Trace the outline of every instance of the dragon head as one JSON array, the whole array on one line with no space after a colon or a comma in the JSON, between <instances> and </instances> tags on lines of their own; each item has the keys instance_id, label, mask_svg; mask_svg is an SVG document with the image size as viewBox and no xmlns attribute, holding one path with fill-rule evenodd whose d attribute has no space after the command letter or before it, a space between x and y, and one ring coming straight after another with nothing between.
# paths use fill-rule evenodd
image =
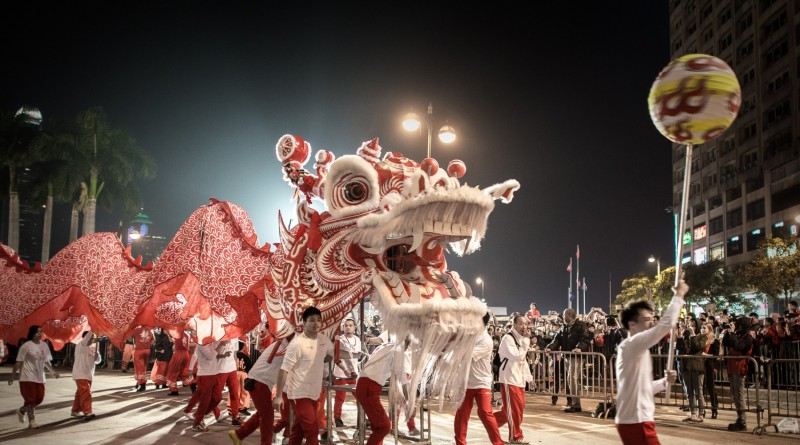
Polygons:
<instances>
[{"instance_id":1,"label":"dragon head","mask_svg":"<svg viewBox=\"0 0 800 445\"><path fill-rule=\"evenodd\" d=\"M420 340L421 352L442 352L455 336L474 338L467 345L474 344L475 334L483 330L482 318L488 308L472 295L470 288L455 271L448 270L445 254L448 249L461 256L478 250L486 230L488 217L494 207L494 201L510 202L520 183L513 179L484 189L462 185L459 180L467 170L461 160L452 161L445 170L431 157L418 163L395 152L388 152L382 157L378 138L363 143L355 155L346 155L336 159L330 152L322 150L315 155L316 175L302 168L310 158L311 146L299 136L285 135L277 142L276 153L283 166L284 179L297 189L299 224L290 231L281 223L281 246L273 257L272 277L276 287L270 290L270 311L273 316L285 316L294 326L305 306L314 305L323 311L323 328L335 327L361 299L369 298L382 314L386 327L401 338L408 333ZM310 206L313 199L323 200L325 209L321 214Z\"/></svg>"}]
</instances>

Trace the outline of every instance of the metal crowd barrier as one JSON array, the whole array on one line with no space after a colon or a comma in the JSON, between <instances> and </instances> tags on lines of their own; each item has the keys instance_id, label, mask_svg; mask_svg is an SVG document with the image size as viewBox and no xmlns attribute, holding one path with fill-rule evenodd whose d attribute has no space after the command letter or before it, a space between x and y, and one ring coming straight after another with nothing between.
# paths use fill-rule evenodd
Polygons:
<instances>
[{"instance_id":1,"label":"metal crowd barrier","mask_svg":"<svg viewBox=\"0 0 800 445\"><path fill-rule=\"evenodd\" d=\"M530 351L528 355L529 364L532 368L533 384L529 387L529 391L552 396L572 397L596 399L608 402L610 397L608 371L608 363L603 353L599 352Z\"/></svg>"},{"instance_id":2,"label":"metal crowd barrier","mask_svg":"<svg viewBox=\"0 0 800 445\"><path fill-rule=\"evenodd\" d=\"M797 394L800 389L800 359L776 359L774 360L765 360L767 388L767 422L759 427L753 432L762 436L771 425L778 433L778 425L774 418L800 418L800 399Z\"/></svg>"}]
</instances>

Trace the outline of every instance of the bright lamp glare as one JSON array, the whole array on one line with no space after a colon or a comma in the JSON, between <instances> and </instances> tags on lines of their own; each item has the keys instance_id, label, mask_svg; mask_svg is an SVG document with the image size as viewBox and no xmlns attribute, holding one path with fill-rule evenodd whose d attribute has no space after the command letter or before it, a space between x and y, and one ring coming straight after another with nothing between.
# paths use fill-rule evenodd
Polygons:
<instances>
[{"instance_id":1,"label":"bright lamp glare","mask_svg":"<svg viewBox=\"0 0 800 445\"><path fill-rule=\"evenodd\" d=\"M438 135L440 140L444 143L451 143L455 141L456 137L455 129L451 126L448 125L441 128Z\"/></svg>"},{"instance_id":2,"label":"bright lamp glare","mask_svg":"<svg viewBox=\"0 0 800 445\"><path fill-rule=\"evenodd\" d=\"M409 112L405 117L402 123L403 127L406 131L415 131L420 128L421 122L417 114L413 112Z\"/></svg>"},{"instance_id":3,"label":"bright lamp glare","mask_svg":"<svg viewBox=\"0 0 800 445\"><path fill-rule=\"evenodd\" d=\"M129 237L133 240L137 240L141 238L141 234L138 231L134 230L129 233Z\"/></svg>"},{"instance_id":4,"label":"bright lamp glare","mask_svg":"<svg viewBox=\"0 0 800 445\"><path fill-rule=\"evenodd\" d=\"M476 284L482 284L483 281L481 277L477 277L479 278L476 278Z\"/></svg>"}]
</instances>

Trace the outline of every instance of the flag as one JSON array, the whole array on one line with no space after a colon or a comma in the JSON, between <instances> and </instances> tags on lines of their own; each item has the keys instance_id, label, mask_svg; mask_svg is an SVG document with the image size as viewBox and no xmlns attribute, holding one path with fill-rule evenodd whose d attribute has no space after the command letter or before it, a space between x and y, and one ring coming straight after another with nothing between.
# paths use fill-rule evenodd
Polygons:
<instances>
[{"instance_id":1,"label":"flag","mask_svg":"<svg viewBox=\"0 0 800 445\"><path fill-rule=\"evenodd\" d=\"M581 286L581 281L579 277L576 277L576 281L577 289L580 290Z\"/></svg>"},{"instance_id":2,"label":"flag","mask_svg":"<svg viewBox=\"0 0 800 445\"><path fill-rule=\"evenodd\" d=\"M572 270L572 257L571 259L570 257L568 266L566 270L569 272L573 271Z\"/></svg>"},{"instance_id":3,"label":"flag","mask_svg":"<svg viewBox=\"0 0 800 445\"><path fill-rule=\"evenodd\" d=\"M580 257L580 250L579 245L577 245L576 258L579 259Z\"/></svg>"}]
</instances>

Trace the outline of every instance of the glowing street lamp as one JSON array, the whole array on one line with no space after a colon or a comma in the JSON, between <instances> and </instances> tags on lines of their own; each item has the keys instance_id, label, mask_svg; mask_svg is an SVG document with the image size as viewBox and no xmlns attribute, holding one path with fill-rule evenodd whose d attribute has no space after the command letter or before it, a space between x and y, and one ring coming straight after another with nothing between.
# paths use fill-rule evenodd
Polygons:
<instances>
[{"instance_id":1,"label":"glowing street lamp","mask_svg":"<svg viewBox=\"0 0 800 445\"><path fill-rule=\"evenodd\" d=\"M429 103L425 122L427 129L427 157L431 159L432 141L433 110L432 103ZM422 121L418 115L412 111L407 114L402 122L403 128L407 131L417 131L422 126ZM438 137L441 142L448 144L454 142L456 138L456 133L454 128L449 125L443 125L438 132Z\"/></svg>"},{"instance_id":2,"label":"glowing street lamp","mask_svg":"<svg viewBox=\"0 0 800 445\"><path fill-rule=\"evenodd\" d=\"M652 255L648 258L648 262L651 263L655 262L657 266L657 276L660 276L661 269L660 266L660 258L657 258L653 255Z\"/></svg>"},{"instance_id":3,"label":"glowing street lamp","mask_svg":"<svg viewBox=\"0 0 800 445\"><path fill-rule=\"evenodd\" d=\"M481 277L477 277L476 280L476 284L480 285L481 287L481 301L485 303L485 297L484 290L485 282Z\"/></svg>"}]
</instances>

